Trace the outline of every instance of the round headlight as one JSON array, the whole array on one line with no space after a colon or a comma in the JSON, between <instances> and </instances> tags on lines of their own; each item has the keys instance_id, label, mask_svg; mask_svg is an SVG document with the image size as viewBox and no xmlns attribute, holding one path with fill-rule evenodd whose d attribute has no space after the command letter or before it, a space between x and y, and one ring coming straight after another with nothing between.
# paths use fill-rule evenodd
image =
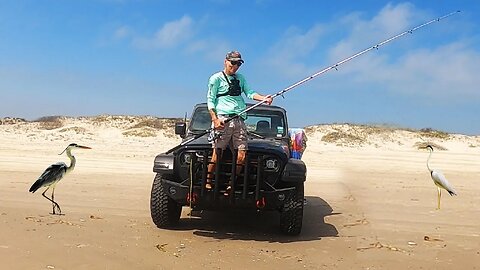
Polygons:
<instances>
[{"instance_id":1,"label":"round headlight","mask_svg":"<svg viewBox=\"0 0 480 270\"><path fill-rule=\"evenodd\" d=\"M191 157L192 153L182 153L179 158L180 163L181 165L190 164L192 158Z\"/></svg>"},{"instance_id":2,"label":"round headlight","mask_svg":"<svg viewBox=\"0 0 480 270\"><path fill-rule=\"evenodd\" d=\"M280 163L276 158L267 158L265 161L265 169L271 171L277 171L279 169Z\"/></svg>"}]
</instances>

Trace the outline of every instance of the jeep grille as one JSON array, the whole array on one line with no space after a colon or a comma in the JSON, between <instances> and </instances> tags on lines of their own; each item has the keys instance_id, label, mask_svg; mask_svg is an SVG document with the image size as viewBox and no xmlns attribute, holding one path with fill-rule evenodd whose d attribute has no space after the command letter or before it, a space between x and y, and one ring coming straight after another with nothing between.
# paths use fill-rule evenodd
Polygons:
<instances>
[{"instance_id":1,"label":"jeep grille","mask_svg":"<svg viewBox=\"0 0 480 270\"><path fill-rule=\"evenodd\" d=\"M231 151L227 149L219 156L220 161L217 165L212 179L210 180L213 186L214 198L220 192L225 190L227 186L232 179L232 176L236 176L232 182L232 193L244 199L248 197L254 197L258 201L260 190L273 190L273 187L279 178L285 164L280 157L271 154L263 153L259 153L251 150L247 151L246 162L238 176L236 173L236 166L232 164L236 161L236 154L233 156ZM201 189L201 196L204 196L206 191L205 186L207 179L208 164L211 164L212 149L193 150L189 149L178 153L176 162L180 169L178 172L182 183L189 185L190 177L191 173L193 176L193 189ZM217 153L221 153L220 149Z\"/></svg>"}]
</instances>

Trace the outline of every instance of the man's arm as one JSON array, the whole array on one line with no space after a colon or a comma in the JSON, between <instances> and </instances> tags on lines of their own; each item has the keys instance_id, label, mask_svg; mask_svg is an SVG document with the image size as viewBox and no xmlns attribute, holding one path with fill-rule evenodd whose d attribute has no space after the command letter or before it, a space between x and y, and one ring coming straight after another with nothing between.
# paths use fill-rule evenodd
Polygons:
<instances>
[{"instance_id":1,"label":"man's arm","mask_svg":"<svg viewBox=\"0 0 480 270\"><path fill-rule=\"evenodd\" d=\"M210 116L215 129L221 128L223 127L223 123L218 117L216 113L215 106L216 101L217 97L216 97L218 90L219 85L219 81L216 76L212 75L209 79L207 97L207 105Z\"/></svg>"},{"instance_id":2,"label":"man's arm","mask_svg":"<svg viewBox=\"0 0 480 270\"><path fill-rule=\"evenodd\" d=\"M269 95L265 96L257 93L253 95L253 99L257 101L261 101L266 100L266 102L264 102L268 105L271 105L272 101L273 103L273 98L272 100L271 95Z\"/></svg>"},{"instance_id":3,"label":"man's arm","mask_svg":"<svg viewBox=\"0 0 480 270\"><path fill-rule=\"evenodd\" d=\"M218 118L216 114L215 109L211 108L213 109L209 109L209 112L215 129L219 128L223 128L223 124L225 124Z\"/></svg>"}]
</instances>

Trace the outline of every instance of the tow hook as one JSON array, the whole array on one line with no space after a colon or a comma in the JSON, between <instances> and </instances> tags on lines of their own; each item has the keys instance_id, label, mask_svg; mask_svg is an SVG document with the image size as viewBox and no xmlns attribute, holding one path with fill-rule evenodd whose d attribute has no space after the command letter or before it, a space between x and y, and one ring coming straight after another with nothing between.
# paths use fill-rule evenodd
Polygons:
<instances>
[{"instance_id":1,"label":"tow hook","mask_svg":"<svg viewBox=\"0 0 480 270\"><path fill-rule=\"evenodd\" d=\"M198 196L196 193L188 193L186 197L186 200L189 205L190 203L195 204L197 200Z\"/></svg>"},{"instance_id":2,"label":"tow hook","mask_svg":"<svg viewBox=\"0 0 480 270\"><path fill-rule=\"evenodd\" d=\"M262 197L262 198L256 201L256 207L260 209L264 208L266 204L265 199L265 197Z\"/></svg>"}]
</instances>

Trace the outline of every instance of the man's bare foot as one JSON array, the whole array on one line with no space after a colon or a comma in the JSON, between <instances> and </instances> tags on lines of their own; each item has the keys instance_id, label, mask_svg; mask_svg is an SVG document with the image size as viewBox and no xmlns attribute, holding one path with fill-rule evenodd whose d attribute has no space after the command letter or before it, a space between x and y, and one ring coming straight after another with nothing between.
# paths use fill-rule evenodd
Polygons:
<instances>
[{"instance_id":1,"label":"man's bare foot","mask_svg":"<svg viewBox=\"0 0 480 270\"><path fill-rule=\"evenodd\" d=\"M224 193L224 196L229 196L231 192L232 188L230 185L228 186L227 187Z\"/></svg>"},{"instance_id":2,"label":"man's bare foot","mask_svg":"<svg viewBox=\"0 0 480 270\"><path fill-rule=\"evenodd\" d=\"M212 187L211 183L206 182L208 183L205 184L205 188L208 190L211 190L212 188Z\"/></svg>"}]
</instances>

